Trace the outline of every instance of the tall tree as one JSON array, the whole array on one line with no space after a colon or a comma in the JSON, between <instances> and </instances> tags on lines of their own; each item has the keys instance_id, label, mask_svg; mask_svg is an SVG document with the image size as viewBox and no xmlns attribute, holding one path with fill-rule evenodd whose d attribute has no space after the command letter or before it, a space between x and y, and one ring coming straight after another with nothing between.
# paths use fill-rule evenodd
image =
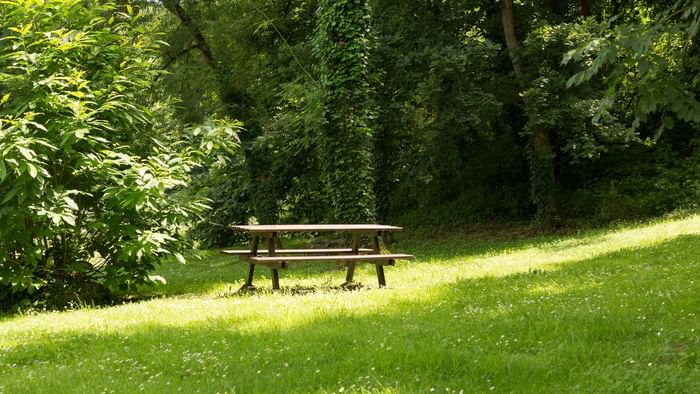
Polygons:
<instances>
[{"instance_id":1,"label":"tall tree","mask_svg":"<svg viewBox=\"0 0 700 394\"><path fill-rule=\"evenodd\" d=\"M370 83L369 53L370 49L370 16L367 2L363 0L323 0L319 3L316 42L316 51L320 60L320 72L325 110L325 123L323 128L321 153L324 177L333 208L335 220L341 222L361 222L374 221L376 214L376 206L374 190L373 155L373 131L370 125L375 112L372 102L372 89Z\"/></svg>"},{"instance_id":2,"label":"tall tree","mask_svg":"<svg viewBox=\"0 0 700 394\"><path fill-rule=\"evenodd\" d=\"M554 155L549 130L535 122L530 122L531 126L529 132L529 154L531 186L531 193L532 199L537 209L537 217L543 224L550 225L555 218L557 209L556 192L556 180L554 168ZM512 0L504 0L501 4L501 18L505 40L514 73L522 91L526 88L524 73L518 53L518 42L515 27L515 21ZM528 118L538 117L538 113L527 113Z\"/></svg>"}]
</instances>

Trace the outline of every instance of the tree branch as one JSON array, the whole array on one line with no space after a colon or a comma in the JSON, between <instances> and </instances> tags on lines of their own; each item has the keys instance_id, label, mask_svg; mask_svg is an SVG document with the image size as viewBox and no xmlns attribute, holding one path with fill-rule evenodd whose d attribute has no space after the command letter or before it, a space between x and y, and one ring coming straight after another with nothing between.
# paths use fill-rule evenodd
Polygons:
<instances>
[{"instance_id":1,"label":"tree branch","mask_svg":"<svg viewBox=\"0 0 700 394\"><path fill-rule=\"evenodd\" d=\"M161 0L164 7L178 18L183 25L190 31L195 42L196 47L199 49L208 65L215 69L216 65L212 52L206 41L201 29L199 28L191 17L180 4L179 0Z\"/></svg>"},{"instance_id":2,"label":"tree branch","mask_svg":"<svg viewBox=\"0 0 700 394\"><path fill-rule=\"evenodd\" d=\"M197 48L199 47L195 44L181 50L173 56L169 56L167 60L161 69L164 70L168 69L172 64L182 56L186 54L193 49Z\"/></svg>"}]
</instances>

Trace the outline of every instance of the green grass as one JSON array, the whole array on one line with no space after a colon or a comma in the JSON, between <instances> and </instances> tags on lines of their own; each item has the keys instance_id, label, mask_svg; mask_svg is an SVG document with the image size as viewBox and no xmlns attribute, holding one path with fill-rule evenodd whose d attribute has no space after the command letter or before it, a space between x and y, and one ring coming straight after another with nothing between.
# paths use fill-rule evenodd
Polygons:
<instances>
[{"instance_id":1,"label":"green grass","mask_svg":"<svg viewBox=\"0 0 700 394\"><path fill-rule=\"evenodd\" d=\"M401 234L391 250L416 254L416 261L386 268L389 289L377 289L372 266L360 268L355 278L366 285L355 291L338 290L345 273L330 266L304 265L281 272L282 293L263 291L243 296L233 293L242 283L246 268L235 259L208 252L202 260L183 265L168 262L158 272L169 280L168 286L143 291L148 300L113 307L23 316L6 316L0 320L0 392L270 392L604 392L700 392L700 215L588 233L571 236L509 239L456 233L427 235ZM269 271L259 269L255 285L270 288Z\"/></svg>"}]
</instances>

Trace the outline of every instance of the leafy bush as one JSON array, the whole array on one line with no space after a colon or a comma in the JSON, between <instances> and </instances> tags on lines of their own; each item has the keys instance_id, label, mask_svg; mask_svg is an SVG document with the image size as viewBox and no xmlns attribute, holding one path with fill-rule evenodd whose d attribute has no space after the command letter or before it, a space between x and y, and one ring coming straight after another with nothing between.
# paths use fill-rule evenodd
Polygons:
<instances>
[{"instance_id":1,"label":"leafy bush","mask_svg":"<svg viewBox=\"0 0 700 394\"><path fill-rule=\"evenodd\" d=\"M180 133L155 127L153 114L144 103L144 92L148 92L156 73L156 40L139 32L135 22L139 17L130 6L118 6L111 2L72 0L3 0L0 13L0 60L0 296L0 308L38 300L54 306L87 299L99 299L156 280L148 275L161 257L170 255L181 261L185 242L178 238L178 229L206 208L205 199L181 198L171 191L187 185L192 170L215 150L230 147L235 141L234 127L225 123L212 123Z\"/></svg>"},{"instance_id":2,"label":"leafy bush","mask_svg":"<svg viewBox=\"0 0 700 394\"><path fill-rule=\"evenodd\" d=\"M567 203L563 208L564 217L597 221L603 223L623 219L635 219L659 215L678 209L697 209L700 197L700 140L696 139L685 142L683 148L672 147L668 140L669 135L665 135L658 143L646 146L636 145L622 152L618 151L604 155L588 171L596 176L587 177L584 189L570 189L565 197Z\"/></svg>"},{"instance_id":3,"label":"leafy bush","mask_svg":"<svg viewBox=\"0 0 700 394\"><path fill-rule=\"evenodd\" d=\"M247 224L252 213L249 208L252 204L251 182L245 170L246 163L241 156L237 156L227 162L226 166L216 167L199 177L194 184L190 185L186 194L190 192L202 193L209 199L211 208L191 230L189 234L200 246L210 248L216 246L225 246L245 242L248 238L245 233L233 230L227 225L232 224Z\"/></svg>"}]
</instances>

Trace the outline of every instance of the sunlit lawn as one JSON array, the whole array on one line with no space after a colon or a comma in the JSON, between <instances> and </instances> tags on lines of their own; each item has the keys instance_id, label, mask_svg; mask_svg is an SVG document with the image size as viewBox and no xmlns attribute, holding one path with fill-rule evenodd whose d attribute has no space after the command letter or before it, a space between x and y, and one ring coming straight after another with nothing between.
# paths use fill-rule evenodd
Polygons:
<instances>
[{"instance_id":1,"label":"sunlit lawn","mask_svg":"<svg viewBox=\"0 0 700 394\"><path fill-rule=\"evenodd\" d=\"M246 267L235 259L210 252L201 260L182 265L167 263L159 270L170 284L141 294L157 298L113 307L0 318L0 392L236 392L527 392L700 392L700 215L574 236L519 239L459 233L422 235L403 233L389 249L416 255L416 260L386 268L389 289L377 289L373 266L362 267L355 276L364 286L352 292L337 289L345 274L331 265L304 265L281 272L282 293L262 291L248 295L234 294L243 281ZM263 289L270 289L269 270L259 269L255 284Z\"/></svg>"}]
</instances>

